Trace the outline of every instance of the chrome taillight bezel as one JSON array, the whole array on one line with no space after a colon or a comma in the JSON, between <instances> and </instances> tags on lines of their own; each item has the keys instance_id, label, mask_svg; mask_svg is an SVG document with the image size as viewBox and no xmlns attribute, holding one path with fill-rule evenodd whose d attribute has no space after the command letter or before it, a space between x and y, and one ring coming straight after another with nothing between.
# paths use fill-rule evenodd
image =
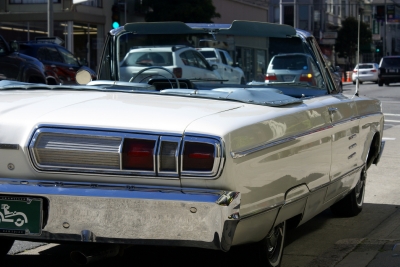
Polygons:
<instances>
[{"instance_id":1,"label":"chrome taillight bezel","mask_svg":"<svg viewBox=\"0 0 400 267\"><path fill-rule=\"evenodd\" d=\"M219 173L223 164L224 157L223 153L223 149L221 140L215 138L209 137L184 136L181 151L180 155L181 155L180 161L181 171L181 177L206 177L215 178ZM192 142L208 144L214 146L214 163L211 171L199 171L183 170L183 161L184 160L183 155L186 142Z\"/></svg>"},{"instance_id":2,"label":"chrome taillight bezel","mask_svg":"<svg viewBox=\"0 0 400 267\"><path fill-rule=\"evenodd\" d=\"M220 137L211 136L195 135L177 136L152 132L148 133L129 132L106 129L88 128L66 128L50 126L38 126L34 132L28 144L29 157L33 167L39 172L55 172L109 175L115 175L128 177L137 176L144 176L147 178L160 178L171 179L188 178L215 179L219 177L225 160L223 141ZM153 167L152 171L125 169L123 167L123 147L125 139L141 139L154 141L153 158ZM184 147L187 142L198 142L207 144L211 144L214 148L214 163L211 171L192 171L183 169L183 157ZM172 172L161 168L161 149L164 142L169 142L176 143L176 150L175 146L171 151L175 149L174 158L175 167ZM113 166L109 168L100 168L90 164L91 157L90 153L93 152L93 156L102 162L102 158L96 153L100 151L106 153L106 160L112 157L113 165L109 162L104 166ZM97 147L86 143L81 148L79 142L76 144L68 140L73 137L76 138L86 137L95 139L98 138L106 140ZM49 134L50 142L41 144L41 149L53 149L53 151L40 152L42 155L36 153L38 138L42 134ZM38 160L37 155L46 157L51 159L54 154L64 153L63 148L69 154L65 156L66 160L62 159L48 162ZM82 151L88 154L81 157L89 161L86 166L78 165L82 162L74 160L74 152L80 159ZM111 148L107 147L107 139L116 141L118 145L114 144ZM53 140L55 144L51 144L51 148L46 148ZM114 162L117 156L118 154L118 164ZM50 164L40 164L45 162ZM63 139L66 135L66 141ZM60 152L54 150L60 149Z\"/></svg>"}]
</instances>

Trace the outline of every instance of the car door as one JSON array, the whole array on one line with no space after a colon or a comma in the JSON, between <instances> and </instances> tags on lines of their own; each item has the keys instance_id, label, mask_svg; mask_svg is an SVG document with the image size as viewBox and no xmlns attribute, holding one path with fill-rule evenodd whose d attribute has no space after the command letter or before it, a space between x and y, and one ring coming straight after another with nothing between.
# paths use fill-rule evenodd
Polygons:
<instances>
[{"instance_id":1,"label":"car door","mask_svg":"<svg viewBox=\"0 0 400 267\"><path fill-rule=\"evenodd\" d=\"M63 55L56 47L50 46L44 46L39 48L38 47L37 55L38 59L40 59L46 66L48 70L55 72L62 81L63 84L75 84L75 74L76 72L73 66L72 66L65 61Z\"/></svg>"},{"instance_id":2,"label":"car door","mask_svg":"<svg viewBox=\"0 0 400 267\"><path fill-rule=\"evenodd\" d=\"M183 71L184 78L192 79L205 80L214 80L219 79L219 75L217 76L211 69L208 63L197 51L188 50L184 52L183 51L180 56L186 67ZM187 77L186 73L189 73L190 77Z\"/></svg>"},{"instance_id":3,"label":"car door","mask_svg":"<svg viewBox=\"0 0 400 267\"><path fill-rule=\"evenodd\" d=\"M240 81L240 76L238 71L231 65L233 65L233 61L228 52L220 50L217 52L219 52L222 62L224 65L224 75L222 78L225 80L229 80L229 83L239 83Z\"/></svg>"},{"instance_id":4,"label":"car door","mask_svg":"<svg viewBox=\"0 0 400 267\"><path fill-rule=\"evenodd\" d=\"M329 105L328 109L332 125L332 161L330 175L331 184L328 189L325 201L328 201L351 188L353 182L358 168L359 148L364 146L360 142L360 135L359 122L357 118L357 108L353 100L347 96L343 95L335 95L333 98L333 103Z\"/></svg>"}]
</instances>

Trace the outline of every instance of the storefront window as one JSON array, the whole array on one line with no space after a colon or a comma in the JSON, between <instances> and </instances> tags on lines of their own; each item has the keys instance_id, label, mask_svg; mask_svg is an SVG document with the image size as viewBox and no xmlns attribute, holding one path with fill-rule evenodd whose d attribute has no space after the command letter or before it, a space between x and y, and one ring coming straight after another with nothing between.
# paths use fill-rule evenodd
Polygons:
<instances>
[{"instance_id":1,"label":"storefront window","mask_svg":"<svg viewBox=\"0 0 400 267\"><path fill-rule=\"evenodd\" d=\"M48 0L9 0L9 3L12 4L47 4L48 2ZM53 3L61 3L61 0L53 0Z\"/></svg>"}]
</instances>

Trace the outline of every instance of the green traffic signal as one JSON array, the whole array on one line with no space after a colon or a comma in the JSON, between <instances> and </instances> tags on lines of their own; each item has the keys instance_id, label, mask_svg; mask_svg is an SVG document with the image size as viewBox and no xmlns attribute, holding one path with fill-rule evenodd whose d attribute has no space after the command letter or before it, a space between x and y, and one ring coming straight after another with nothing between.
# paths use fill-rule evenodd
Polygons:
<instances>
[{"instance_id":1,"label":"green traffic signal","mask_svg":"<svg viewBox=\"0 0 400 267\"><path fill-rule=\"evenodd\" d=\"M116 21L112 23L112 28L115 29L119 28L119 26L120 26L118 22L116 22Z\"/></svg>"},{"instance_id":2,"label":"green traffic signal","mask_svg":"<svg viewBox=\"0 0 400 267\"><path fill-rule=\"evenodd\" d=\"M112 7L112 28L115 29L119 27L120 27L120 10L118 5L116 4L115 3Z\"/></svg>"}]
</instances>

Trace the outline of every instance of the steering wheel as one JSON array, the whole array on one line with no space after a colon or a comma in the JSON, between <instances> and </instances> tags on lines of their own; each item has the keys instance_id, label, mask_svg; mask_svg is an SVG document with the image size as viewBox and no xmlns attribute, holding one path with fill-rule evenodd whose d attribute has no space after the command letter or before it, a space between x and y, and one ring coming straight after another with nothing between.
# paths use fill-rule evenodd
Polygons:
<instances>
[{"instance_id":1,"label":"steering wheel","mask_svg":"<svg viewBox=\"0 0 400 267\"><path fill-rule=\"evenodd\" d=\"M177 83L177 88L180 89L180 85L178 80L176 76L169 70L163 67L159 66L150 66L152 67L148 67L141 70L128 81L130 82L134 81L139 75L148 70L155 69L160 69L165 71L171 74L172 78L175 79L176 85ZM155 74L161 76L167 79L169 82L171 86L172 89L173 87L172 83L170 79L162 75L158 74ZM141 80L142 82L145 78L153 76L151 75L150 75Z\"/></svg>"}]
</instances>

